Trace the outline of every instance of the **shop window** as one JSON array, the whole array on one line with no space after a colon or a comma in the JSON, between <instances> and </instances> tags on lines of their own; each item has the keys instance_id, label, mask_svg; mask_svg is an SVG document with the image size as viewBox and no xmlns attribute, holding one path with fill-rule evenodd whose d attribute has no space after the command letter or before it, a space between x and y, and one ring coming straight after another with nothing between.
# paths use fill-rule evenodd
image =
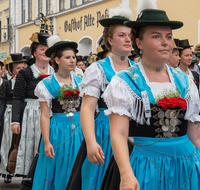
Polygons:
<instances>
[{"instance_id":1,"label":"shop window","mask_svg":"<svg viewBox=\"0 0 200 190\"><path fill-rule=\"evenodd\" d=\"M31 21L32 19L32 0L28 0L28 21Z\"/></svg>"},{"instance_id":2,"label":"shop window","mask_svg":"<svg viewBox=\"0 0 200 190\"><path fill-rule=\"evenodd\" d=\"M70 7L73 7L77 5L77 0L70 0Z\"/></svg>"},{"instance_id":3,"label":"shop window","mask_svg":"<svg viewBox=\"0 0 200 190\"><path fill-rule=\"evenodd\" d=\"M65 9L65 0L59 0L59 11L61 11Z\"/></svg>"},{"instance_id":4,"label":"shop window","mask_svg":"<svg viewBox=\"0 0 200 190\"><path fill-rule=\"evenodd\" d=\"M9 18L7 18L7 36L8 36L7 40L10 40L10 27Z\"/></svg>"},{"instance_id":5,"label":"shop window","mask_svg":"<svg viewBox=\"0 0 200 190\"><path fill-rule=\"evenodd\" d=\"M51 5L51 0L46 0L46 13L47 15L52 14Z\"/></svg>"},{"instance_id":6,"label":"shop window","mask_svg":"<svg viewBox=\"0 0 200 190\"><path fill-rule=\"evenodd\" d=\"M43 11L43 0L38 0L38 13L42 13Z\"/></svg>"},{"instance_id":7,"label":"shop window","mask_svg":"<svg viewBox=\"0 0 200 190\"><path fill-rule=\"evenodd\" d=\"M22 0L21 2L21 6L22 10L21 8L22 12L22 17L21 22L24 23L25 23L25 0Z\"/></svg>"}]
</instances>

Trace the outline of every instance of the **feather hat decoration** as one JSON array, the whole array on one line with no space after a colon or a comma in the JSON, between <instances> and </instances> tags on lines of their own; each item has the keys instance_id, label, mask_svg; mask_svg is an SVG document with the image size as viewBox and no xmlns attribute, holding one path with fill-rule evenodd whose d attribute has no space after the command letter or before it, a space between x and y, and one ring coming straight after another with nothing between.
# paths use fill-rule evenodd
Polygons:
<instances>
[{"instance_id":1,"label":"feather hat decoration","mask_svg":"<svg viewBox=\"0 0 200 190\"><path fill-rule=\"evenodd\" d=\"M48 38L47 37L47 41L48 47L50 47L54 45L54 44L62 40L60 38L58 35L53 35L51 36Z\"/></svg>"},{"instance_id":2,"label":"feather hat decoration","mask_svg":"<svg viewBox=\"0 0 200 190\"><path fill-rule=\"evenodd\" d=\"M125 7L124 5L120 4L118 7L109 9L109 18L106 18L99 21L99 22L103 27L108 26L110 26L112 24L119 24L123 25L124 21L130 21L132 17L132 9L131 11L130 7Z\"/></svg>"},{"instance_id":3,"label":"feather hat decoration","mask_svg":"<svg viewBox=\"0 0 200 190\"><path fill-rule=\"evenodd\" d=\"M132 19L132 9L131 11L130 7L126 7L122 4L120 2L120 5L118 7L109 9L109 18L112 18L114 16L119 16L124 17L130 20Z\"/></svg>"},{"instance_id":4,"label":"feather hat decoration","mask_svg":"<svg viewBox=\"0 0 200 190\"><path fill-rule=\"evenodd\" d=\"M46 50L45 55L48 57L50 57L53 52L59 49L69 47L73 49L74 49L75 52L77 52L77 46L78 46L76 42L62 41L61 40L59 36L57 35L53 35L51 36L47 39L47 43L49 48Z\"/></svg>"},{"instance_id":5,"label":"feather hat decoration","mask_svg":"<svg viewBox=\"0 0 200 190\"><path fill-rule=\"evenodd\" d=\"M137 16L138 15L140 14L142 10L147 9L158 9L156 4L157 0L137 0L137 7L135 8Z\"/></svg>"}]
</instances>

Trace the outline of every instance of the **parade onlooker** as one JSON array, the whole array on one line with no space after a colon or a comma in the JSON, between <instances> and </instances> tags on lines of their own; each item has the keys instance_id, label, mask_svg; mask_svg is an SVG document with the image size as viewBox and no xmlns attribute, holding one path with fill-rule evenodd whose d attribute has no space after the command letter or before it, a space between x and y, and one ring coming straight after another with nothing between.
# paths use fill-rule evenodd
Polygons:
<instances>
[{"instance_id":1,"label":"parade onlooker","mask_svg":"<svg viewBox=\"0 0 200 190\"><path fill-rule=\"evenodd\" d=\"M180 63L178 69L182 71L186 74L190 76L194 81L198 89L199 89L199 74L197 72L193 71L190 70L189 67L190 66L192 62L192 58L193 56L191 47L193 47L193 45L190 45L188 39L183 39L185 40L180 40L179 42L179 46L183 48L183 49L178 50L180 51Z\"/></svg>"},{"instance_id":2,"label":"parade onlooker","mask_svg":"<svg viewBox=\"0 0 200 190\"><path fill-rule=\"evenodd\" d=\"M184 23L177 21L170 21L167 16L165 11L156 9L156 5L152 4L152 6L147 9L153 1L149 2L148 7L146 4L147 1L139 0L137 9L138 11L138 16L136 21L125 22L125 25L133 28L132 33L133 47L136 53L142 52L141 62L126 70L119 72L111 81L103 95L108 108L105 112L109 116L111 141L114 157L106 174L102 185L101 190L116 190L120 189L143 190L159 190L186 189L199 189L200 165L200 128L198 127L200 119L199 112L199 97L197 89L191 78L175 69L166 65L166 62L171 54L173 49L172 30L182 27ZM129 154L127 143L127 139L134 145L133 150ZM133 120L138 125L129 125L129 120Z\"/></svg>"},{"instance_id":3,"label":"parade onlooker","mask_svg":"<svg viewBox=\"0 0 200 190\"><path fill-rule=\"evenodd\" d=\"M79 96L80 90L79 85L82 79L71 72L76 64L76 55L77 43L71 42L61 41L57 35L54 35L48 38L48 48L45 53L47 57L51 57L51 62L57 73L44 79L36 86L35 93L40 103L41 114L40 118L41 124L42 137L37 164L34 176L34 178L32 190L42 190L46 189L63 190L65 189L77 154L83 138L80 122L80 107L81 101ZM51 110L53 114L51 118Z\"/></svg>"},{"instance_id":4,"label":"parade onlooker","mask_svg":"<svg viewBox=\"0 0 200 190\"><path fill-rule=\"evenodd\" d=\"M84 62L83 57L79 55L80 56L76 56L76 61L77 59L76 65L79 69L84 70L85 70L85 66Z\"/></svg>"},{"instance_id":5,"label":"parade onlooker","mask_svg":"<svg viewBox=\"0 0 200 190\"><path fill-rule=\"evenodd\" d=\"M109 133L109 122L108 117L103 113L107 108L101 96L102 92L104 92L111 79L116 73L133 65L134 63L127 57L132 48L131 35L131 29L123 25L123 21L128 21L132 16L132 11L128 8L121 5L119 7L109 10L109 14L110 18L101 20L98 22L104 27L103 36L104 43L111 52L110 56L93 63L85 71L83 80L81 84L83 88L81 95L83 96L83 100L81 108L81 124L85 139L82 144L80 149L66 189L69 190L75 189L80 190L100 189L101 183L106 170L112 156L112 152ZM98 116L94 112L98 104Z\"/></svg>"},{"instance_id":6,"label":"parade onlooker","mask_svg":"<svg viewBox=\"0 0 200 190\"><path fill-rule=\"evenodd\" d=\"M12 141L12 133L10 128L11 124L12 112L11 113L12 107L12 103L13 91L15 83L16 77L18 74L20 70L24 68L25 63L27 60L23 58L21 53L16 53L14 54L10 54L7 58L5 62L9 65L8 69L12 75L13 76L10 80L6 80L1 86L0 93L0 123L1 131L0 135L2 135L2 140L0 144L0 153L1 157L0 170L0 174L4 177L4 181L7 183L11 182L11 176L14 174L11 172L7 172L6 167L7 169L8 159L9 149L10 149Z\"/></svg>"},{"instance_id":7,"label":"parade onlooker","mask_svg":"<svg viewBox=\"0 0 200 190\"><path fill-rule=\"evenodd\" d=\"M41 134L40 125L40 112L39 103L36 96L34 95L34 91L36 86L42 79L42 75L50 75L54 73L54 69L49 65L49 58L45 54L46 49L48 48L46 40L50 35L45 33L33 33L30 39L32 42L30 49L31 53L34 57L34 63L26 68L22 70L20 70L18 75L17 75L13 94L12 105L12 122L11 129L14 134L20 134L20 139L17 157L15 172L16 174L25 175L27 174L29 170L34 157L38 149L38 146ZM13 148L11 146L11 151Z\"/></svg>"},{"instance_id":8,"label":"parade onlooker","mask_svg":"<svg viewBox=\"0 0 200 190\"><path fill-rule=\"evenodd\" d=\"M71 72L76 75L82 78L83 78L84 74L82 70L83 69L78 68L77 65L74 65L74 68ZM77 57L77 56L76 55L76 57Z\"/></svg>"},{"instance_id":9,"label":"parade onlooker","mask_svg":"<svg viewBox=\"0 0 200 190\"><path fill-rule=\"evenodd\" d=\"M180 49L184 49L181 47L179 47L179 39L175 39L175 38L173 39L174 47L172 53L172 54L169 59L167 63L168 65L174 68L178 67L180 59L179 52Z\"/></svg>"},{"instance_id":10,"label":"parade onlooker","mask_svg":"<svg viewBox=\"0 0 200 190\"><path fill-rule=\"evenodd\" d=\"M199 75L200 73L200 44L197 44L194 49L194 53L197 59L197 61L194 65L193 71L196 71Z\"/></svg>"}]
</instances>

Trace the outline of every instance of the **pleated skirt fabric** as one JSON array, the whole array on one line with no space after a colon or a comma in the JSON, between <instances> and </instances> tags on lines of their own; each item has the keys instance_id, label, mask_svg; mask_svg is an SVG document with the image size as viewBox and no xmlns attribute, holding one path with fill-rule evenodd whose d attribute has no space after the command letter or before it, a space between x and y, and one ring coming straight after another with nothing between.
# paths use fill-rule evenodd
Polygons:
<instances>
[{"instance_id":1,"label":"pleated skirt fabric","mask_svg":"<svg viewBox=\"0 0 200 190\"><path fill-rule=\"evenodd\" d=\"M3 129L2 140L0 152L1 159L0 168L0 174L9 174L11 173L6 171L6 170L8 162L8 158L9 150L11 146L13 133L12 134L11 128L12 110L12 105L7 104L6 109L4 115L4 124Z\"/></svg>"},{"instance_id":2,"label":"pleated skirt fabric","mask_svg":"<svg viewBox=\"0 0 200 190\"><path fill-rule=\"evenodd\" d=\"M97 143L101 146L104 153L105 158L104 160L105 164L103 165L99 165L90 163L87 156L82 166L81 174L82 178L82 190L89 190L93 189L96 190L100 190L101 184L112 155L113 155L111 145L109 127L109 120L108 116L105 115L104 112L105 109L99 109L99 114L95 121L95 129L96 139Z\"/></svg>"},{"instance_id":3,"label":"pleated skirt fabric","mask_svg":"<svg viewBox=\"0 0 200 190\"><path fill-rule=\"evenodd\" d=\"M58 190L65 189L67 185L71 172L74 163L83 138L80 122L80 112L75 112L73 118L73 124L76 126L73 130L71 126L72 118L69 119L65 114L54 114L50 122L50 143L53 145L55 154L54 159L47 157L44 153L44 149L45 147L43 139L41 141L39 155L35 171L33 183L32 190Z\"/></svg>"},{"instance_id":4,"label":"pleated skirt fabric","mask_svg":"<svg viewBox=\"0 0 200 190\"><path fill-rule=\"evenodd\" d=\"M130 163L132 167L134 175L135 175L140 185L140 190L148 190L152 189L159 190L163 189L164 190L200 190L200 153L198 149L192 143L189 139L187 135L179 137L165 138L160 139L156 138L142 137L134 137L134 145L133 150L130 155ZM102 185L101 190L115 190L119 189L120 180L118 180L118 183L113 183L113 179L119 179L119 172L114 173L113 171L117 168L116 162L113 158L111 165L110 171L106 171L107 179L104 178L104 182ZM107 181L108 178L111 181Z\"/></svg>"}]
</instances>

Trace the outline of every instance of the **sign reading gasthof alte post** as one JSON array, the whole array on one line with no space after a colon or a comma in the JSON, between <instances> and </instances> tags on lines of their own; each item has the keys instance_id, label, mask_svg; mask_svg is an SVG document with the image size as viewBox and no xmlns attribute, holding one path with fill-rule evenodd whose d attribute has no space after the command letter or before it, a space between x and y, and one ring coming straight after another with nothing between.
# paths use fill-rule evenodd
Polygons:
<instances>
[{"instance_id":1,"label":"sign reading gasthof alte post","mask_svg":"<svg viewBox=\"0 0 200 190\"><path fill-rule=\"evenodd\" d=\"M99 20L106 18L109 18L108 11L108 9L106 9L104 14L101 13L101 11L98 11L96 15L96 18L91 14L86 15L82 16L78 19L75 18L71 19L71 21L66 20L64 23L64 30L65 32L70 31L70 32L80 30L84 29L82 30L84 30L88 27L96 25L98 29L99 24Z\"/></svg>"},{"instance_id":2,"label":"sign reading gasthof alte post","mask_svg":"<svg viewBox=\"0 0 200 190\"><path fill-rule=\"evenodd\" d=\"M0 60L3 60L7 58L7 51L3 51L5 52L0 52Z\"/></svg>"}]
</instances>

